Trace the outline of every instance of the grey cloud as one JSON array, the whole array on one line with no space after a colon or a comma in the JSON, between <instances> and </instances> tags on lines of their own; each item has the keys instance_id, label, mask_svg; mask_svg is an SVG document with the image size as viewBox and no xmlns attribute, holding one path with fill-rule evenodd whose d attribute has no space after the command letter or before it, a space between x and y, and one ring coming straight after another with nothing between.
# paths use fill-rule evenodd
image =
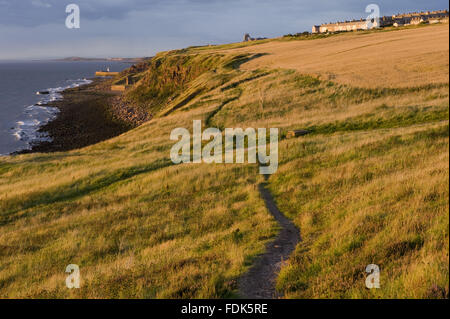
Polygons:
<instances>
[{"instance_id":1,"label":"grey cloud","mask_svg":"<svg viewBox=\"0 0 450 319\"><path fill-rule=\"evenodd\" d=\"M257 36L273 37L310 30L312 25L326 22L366 17L365 7L371 3L378 3L384 16L399 12L448 8L448 2L444 0L430 0L426 1L410 0L370 0L366 1L356 0L325 1L309 0L109 0L0 0L0 59L34 56L64 56L68 55L99 56L130 55L141 56L153 55L157 51L194 45L234 42L239 41L245 32ZM65 6L70 3L77 3L81 8L81 30L68 30L64 24L66 17Z\"/></svg>"},{"instance_id":2,"label":"grey cloud","mask_svg":"<svg viewBox=\"0 0 450 319\"><path fill-rule=\"evenodd\" d=\"M65 9L66 5L73 3L78 5L82 14L83 19L93 20L100 19L122 19L128 14L133 11L165 10L167 8L176 6L182 9L203 6L208 6L222 1L216 0L118 0L71 0L67 1L55 0L10 0L8 1L0 1L0 24L5 25L34 26L47 24L58 23L66 17ZM237 0L227 0L230 4L238 2Z\"/></svg>"},{"instance_id":3,"label":"grey cloud","mask_svg":"<svg viewBox=\"0 0 450 319\"><path fill-rule=\"evenodd\" d=\"M376 3L380 5L384 13L389 14L402 9L406 11L416 8L429 9L448 7L448 2L440 0L419 1L415 0L404 0L392 1L388 0L374 1L349 0L333 1L301 0L172 0L70 0L66 1L56 0L1 0L0 5L0 24L5 25L34 26L55 23L59 23L66 18L65 6L70 3L79 4L83 19L93 20L100 19L124 19L131 11L164 11L175 7L181 12L188 10L209 11L214 14L216 9L227 7L238 11L242 8L254 7L255 14L263 9L281 11L285 8L290 8L302 18L313 15L325 17L331 12L350 18L352 13L361 12L361 8L370 3ZM287 18L291 18L292 13L287 12Z\"/></svg>"}]
</instances>

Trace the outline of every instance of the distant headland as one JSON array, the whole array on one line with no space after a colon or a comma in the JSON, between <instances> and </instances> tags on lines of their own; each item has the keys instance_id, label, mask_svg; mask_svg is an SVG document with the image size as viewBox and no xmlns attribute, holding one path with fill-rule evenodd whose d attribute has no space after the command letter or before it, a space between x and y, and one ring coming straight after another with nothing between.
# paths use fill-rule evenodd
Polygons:
<instances>
[{"instance_id":1,"label":"distant headland","mask_svg":"<svg viewBox=\"0 0 450 319\"><path fill-rule=\"evenodd\" d=\"M79 57L73 56L75 57L68 57L60 59L52 59L55 61L85 61L106 62L133 62L131 63L137 62L141 62L148 58L143 57L137 58L124 58L120 57L112 58L93 58Z\"/></svg>"}]
</instances>

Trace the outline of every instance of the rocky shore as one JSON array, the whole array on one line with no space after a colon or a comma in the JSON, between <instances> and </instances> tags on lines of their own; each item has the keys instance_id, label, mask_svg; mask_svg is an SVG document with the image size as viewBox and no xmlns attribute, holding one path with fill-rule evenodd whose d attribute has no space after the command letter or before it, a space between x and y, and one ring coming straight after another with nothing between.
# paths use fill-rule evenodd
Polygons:
<instances>
[{"instance_id":1,"label":"rocky shore","mask_svg":"<svg viewBox=\"0 0 450 319\"><path fill-rule=\"evenodd\" d=\"M128 130L141 124L147 121L151 118L146 112L139 108L124 102L120 93L110 92L110 80L95 78L92 83L75 88L63 91L63 99L48 104L48 106L57 107L60 111L56 119L41 127L40 131L48 133L52 140L51 142L43 142L32 146L31 150L25 150L18 153L49 152L66 151L80 148L106 140L121 134Z\"/></svg>"}]
</instances>

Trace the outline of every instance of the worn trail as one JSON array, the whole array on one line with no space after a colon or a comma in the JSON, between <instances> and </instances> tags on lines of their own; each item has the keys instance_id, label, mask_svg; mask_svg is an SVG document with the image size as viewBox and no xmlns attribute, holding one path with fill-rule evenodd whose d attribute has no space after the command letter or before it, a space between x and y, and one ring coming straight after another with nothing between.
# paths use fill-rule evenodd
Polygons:
<instances>
[{"instance_id":1,"label":"worn trail","mask_svg":"<svg viewBox=\"0 0 450 319\"><path fill-rule=\"evenodd\" d=\"M283 261L287 260L299 241L300 241L300 233L296 226L279 211L271 194L264 184L259 184L259 191L269 211L281 226L280 232L275 240L268 245L265 253L258 257L251 269L241 279L239 283L239 293L242 297L252 299L273 299L283 297L277 293L275 288L277 276L281 268Z\"/></svg>"}]
</instances>

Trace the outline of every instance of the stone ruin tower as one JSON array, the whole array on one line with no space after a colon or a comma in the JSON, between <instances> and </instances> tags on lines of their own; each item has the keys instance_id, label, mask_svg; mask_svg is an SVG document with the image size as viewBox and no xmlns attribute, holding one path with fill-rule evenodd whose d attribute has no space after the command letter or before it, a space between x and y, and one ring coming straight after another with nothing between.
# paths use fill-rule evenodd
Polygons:
<instances>
[{"instance_id":1,"label":"stone ruin tower","mask_svg":"<svg viewBox=\"0 0 450 319\"><path fill-rule=\"evenodd\" d=\"M255 39L251 38L250 34L246 33L244 36L243 42L246 42L254 40Z\"/></svg>"}]
</instances>

